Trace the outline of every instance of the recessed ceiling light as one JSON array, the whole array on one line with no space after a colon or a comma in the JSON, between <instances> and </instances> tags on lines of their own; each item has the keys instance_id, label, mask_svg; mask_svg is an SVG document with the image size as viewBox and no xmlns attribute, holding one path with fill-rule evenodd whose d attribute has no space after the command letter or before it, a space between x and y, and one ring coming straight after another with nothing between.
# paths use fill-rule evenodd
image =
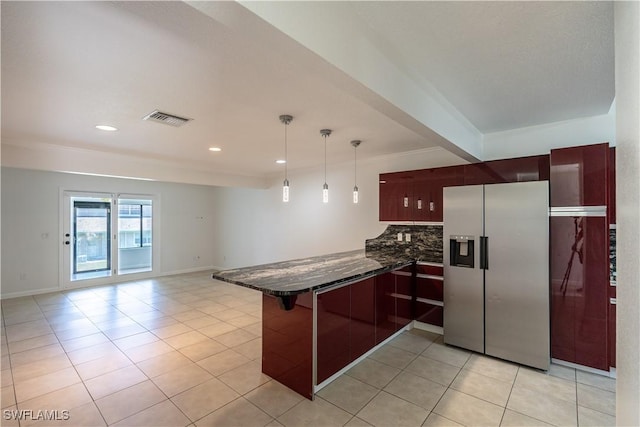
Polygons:
<instances>
[{"instance_id":1,"label":"recessed ceiling light","mask_svg":"<svg viewBox=\"0 0 640 427\"><path fill-rule=\"evenodd\" d=\"M119 130L115 127L107 125L96 125L95 127L100 130L107 131L116 131Z\"/></svg>"},{"instance_id":2,"label":"recessed ceiling light","mask_svg":"<svg viewBox=\"0 0 640 427\"><path fill-rule=\"evenodd\" d=\"M280 159L276 160L276 163L279 164L285 164L286 162L286 160Z\"/></svg>"},{"instance_id":3,"label":"recessed ceiling light","mask_svg":"<svg viewBox=\"0 0 640 427\"><path fill-rule=\"evenodd\" d=\"M209 151L215 152L219 152L223 150L222 149L218 147L211 147L210 146Z\"/></svg>"}]
</instances>

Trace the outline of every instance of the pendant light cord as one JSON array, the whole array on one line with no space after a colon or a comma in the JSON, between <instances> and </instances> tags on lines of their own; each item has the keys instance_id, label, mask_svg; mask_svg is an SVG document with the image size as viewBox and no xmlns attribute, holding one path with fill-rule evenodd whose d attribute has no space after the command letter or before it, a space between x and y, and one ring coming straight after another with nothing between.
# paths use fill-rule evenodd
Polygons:
<instances>
[{"instance_id":1,"label":"pendant light cord","mask_svg":"<svg viewBox=\"0 0 640 427\"><path fill-rule=\"evenodd\" d=\"M326 143L327 139L327 134L323 135L324 139L324 171L325 183L326 185L327 169L327 147Z\"/></svg>"},{"instance_id":2,"label":"pendant light cord","mask_svg":"<svg viewBox=\"0 0 640 427\"><path fill-rule=\"evenodd\" d=\"M357 146L354 146L354 186L358 187L357 186Z\"/></svg>"},{"instance_id":3,"label":"pendant light cord","mask_svg":"<svg viewBox=\"0 0 640 427\"><path fill-rule=\"evenodd\" d=\"M288 123L285 123L284 133L285 145L285 181L287 180L288 176L288 159L287 154L288 150L287 143L287 131Z\"/></svg>"}]
</instances>

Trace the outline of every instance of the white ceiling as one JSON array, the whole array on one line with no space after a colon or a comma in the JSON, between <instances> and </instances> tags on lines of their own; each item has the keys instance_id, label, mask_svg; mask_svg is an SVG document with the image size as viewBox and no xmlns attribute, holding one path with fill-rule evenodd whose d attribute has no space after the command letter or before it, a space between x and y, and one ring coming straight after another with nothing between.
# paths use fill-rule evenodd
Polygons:
<instances>
[{"instance_id":1,"label":"white ceiling","mask_svg":"<svg viewBox=\"0 0 640 427\"><path fill-rule=\"evenodd\" d=\"M290 169L319 167L324 161L321 127L335 130L328 140L328 162L352 161L353 151L348 141L360 138L359 159L442 146L469 160L479 157L428 123L341 66L335 55L353 50L352 40L334 40L344 28L331 27L349 21L349 30L375 47L381 56L394 65L394 75L377 76L375 68L364 70L370 78L387 81L387 86L406 78L434 98L474 135L563 120L606 114L614 98L613 41L613 6L607 2L262 2L259 6L278 16L295 15L298 35L325 27L333 57L329 60L302 39L251 12L253 5L223 2L2 2L2 146L67 147L175 163L199 170L234 175L265 177L283 170L274 160L283 157L283 126L277 117L289 113L295 118L288 128ZM155 109L195 119L183 127L176 128L140 120ZM320 22L304 16L302 9L322 11ZM111 124L120 130L110 133L95 130L96 124ZM222 153L208 152L210 145L222 147Z\"/></svg>"}]
</instances>

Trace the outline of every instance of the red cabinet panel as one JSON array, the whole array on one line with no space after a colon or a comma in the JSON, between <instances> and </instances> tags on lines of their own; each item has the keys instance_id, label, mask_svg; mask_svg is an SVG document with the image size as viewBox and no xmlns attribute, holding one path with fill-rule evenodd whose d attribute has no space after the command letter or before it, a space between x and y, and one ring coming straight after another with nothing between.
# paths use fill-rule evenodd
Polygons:
<instances>
[{"instance_id":1,"label":"red cabinet panel","mask_svg":"<svg viewBox=\"0 0 640 427\"><path fill-rule=\"evenodd\" d=\"M451 167L447 167L432 169L433 173L431 177L431 197L427 206L430 213L429 221L436 222L443 222L443 188L445 187L463 185L464 183L464 166L453 166Z\"/></svg>"},{"instance_id":2,"label":"red cabinet panel","mask_svg":"<svg viewBox=\"0 0 640 427\"><path fill-rule=\"evenodd\" d=\"M605 206L609 203L608 192L609 147L607 143L551 150L550 163L550 198L551 206L556 207L579 206Z\"/></svg>"},{"instance_id":3,"label":"red cabinet panel","mask_svg":"<svg viewBox=\"0 0 640 427\"><path fill-rule=\"evenodd\" d=\"M340 288L326 292L317 295L317 379L319 384L341 369L350 362L350 337L351 303L350 286L345 286Z\"/></svg>"},{"instance_id":4,"label":"red cabinet panel","mask_svg":"<svg viewBox=\"0 0 640 427\"><path fill-rule=\"evenodd\" d=\"M379 191L379 221L408 221L412 219L413 201L413 184L414 174L411 172L400 172L396 173L380 174Z\"/></svg>"},{"instance_id":5,"label":"red cabinet panel","mask_svg":"<svg viewBox=\"0 0 640 427\"><path fill-rule=\"evenodd\" d=\"M375 281L375 287L376 293L375 297L376 315L376 344L380 343L392 335L397 330L395 297L393 295L396 291L396 276L390 272L376 276Z\"/></svg>"},{"instance_id":6,"label":"red cabinet panel","mask_svg":"<svg viewBox=\"0 0 640 427\"><path fill-rule=\"evenodd\" d=\"M443 307L421 302L416 302L416 320L433 325L443 327Z\"/></svg>"},{"instance_id":7,"label":"red cabinet panel","mask_svg":"<svg viewBox=\"0 0 640 427\"><path fill-rule=\"evenodd\" d=\"M540 155L517 158L491 161L466 165L464 171L464 185L470 185L532 181L549 180L549 155Z\"/></svg>"},{"instance_id":8,"label":"red cabinet panel","mask_svg":"<svg viewBox=\"0 0 640 427\"><path fill-rule=\"evenodd\" d=\"M439 276L443 276L443 266L439 266L416 263L416 268L417 274L423 274Z\"/></svg>"},{"instance_id":9,"label":"red cabinet panel","mask_svg":"<svg viewBox=\"0 0 640 427\"><path fill-rule=\"evenodd\" d=\"M281 309L276 298L268 295L263 294L262 355L262 372L271 377L309 399L313 399L313 374L312 370L313 350L312 344L313 327L312 296L310 292L297 296L296 303L293 310L287 311Z\"/></svg>"},{"instance_id":10,"label":"red cabinet panel","mask_svg":"<svg viewBox=\"0 0 640 427\"><path fill-rule=\"evenodd\" d=\"M376 331L375 318L376 311L375 300L375 278L372 277L351 285L351 335L350 362L356 359L368 351L375 346L375 335Z\"/></svg>"},{"instance_id":11,"label":"red cabinet panel","mask_svg":"<svg viewBox=\"0 0 640 427\"><path fill-rule=\"evenodd\" d=\"M414 292L413 287L413 276L403 274L401 275L396 275L396 289L395 293L396 315L396 324L397 322L396 330L405 326L413 320L414 316L412 307L413 305L412 301Z\"/></svg>"},{"instance_id":12,"label":"red cabinet panel","mask_svg":"<svg viewBox=\"0 0 640 427\"><path fill-rule=\"evenodd\" d=\"M551 248L551 333L552 357L571 362L608 371L608 293L609 281L608 226L606 217L569 217L555 216L550 218Z\"/></svg>"},{"instance_id":13,"label":"red cabinet panel","mask_svg":"<svg viewBox=\"0 0 640 427\"><path fill-rule=\"evenodd\" d=\"M429 278L417 277L416 293L416 297L438 301L443 301L443 280Z\"/></svg>"},{"instance_id":14,"label":"red cabinet panel","mask_svg":"<svg viewBox=\"0 0 640 427\"><path fill-rule=\"evenodd\" d=\"M609 201L608 206L609 224L616 224L616 166L615 147L611 147L609 153Z\"/></svg>"}]
</instances>

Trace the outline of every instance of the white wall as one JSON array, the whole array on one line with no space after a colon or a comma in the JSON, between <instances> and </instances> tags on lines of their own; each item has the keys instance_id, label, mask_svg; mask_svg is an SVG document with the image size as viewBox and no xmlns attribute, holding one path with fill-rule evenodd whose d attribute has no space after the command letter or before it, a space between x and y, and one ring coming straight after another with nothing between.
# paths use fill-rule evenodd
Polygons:
<instances>
[{"instance_id":1,"label":"white wall","mask_svg":"<svg viewBox=\"0 0 640 427\"><path fill-rule=\"evenodd\" d=\"M466 163L457 157L441 149L430 149L358 162L358 183L361 201L357 206L352 204L353 162L329 167L327 181L330 188L330 204L321 203L321 191L325 176L322 169L290 172L291 201L285 205L281 200L282 176L275 177L267 190L217 187L90 176L2 167L2 298L59 289L61 234L60 229L60 190L155 194L159 196L160 204L159 220L160 238L153 243L160 246L160 260L154 260L154 270L151 275L161 275L193 270L236 267L363 248L365 239L378 236L386 226L378 222L378 173ZM367 150L365 143L357 150Z\"/></svg>"},{"instance_id":2,"label":"white wall","mask_svg":"<svg viewBox=\"0 0 640 427\"><path fill-rule=\"evenodd\" d=\"M330 191L330 202L324 205L321 199L324 174L323 169L289 172L290 202L282 203L281 198L283 176L274 177L269 190L221 189L218 206L217 227L219 257L214 264L227 268L257 264L364 248L365 239L376 237L387 227L378 221L378 182L380 173L443 166L466 163L459 158L441 149L430 149L399 155L387 156L358 162L358 182L360 201L356 206L352 202L352 191L354 184L354 164L348 163L328 167L327 180ZM357 150L367 149L364 142Z\"/></svg>"},{"instance_id":3,"label":"white wall","mask_svg":"<svg viewBox=\"0 0 640 427\"><path fill-rule=\"evenodd\" d=\"M154 272L150 275L160 275L213 267L213 260L217 257L214 216L219 188L215 187L108 178L10 168L2 167L2 243L1 296L5 297L36 293L59 288L60 254L63 245L60 227L60 190L153 194L158 195L160 200L160 212L154 212L160 222L154 222L155 226L159 225L161 240L153 243L160 245L160 259L154 259ZM121 276L121 280L128 280L127 276Z\"/></svg>"},{"instance_id":4,"label":"white wall","mask_svg":"<svg viewBox=\"0 0 640 427\"><path fill-rule=\"evenodd\" d=\"M523 128L483 135L483 159L486 161L498 159L511 158L550 153L552 149L609 142L611 146L615 146L616 134L615 106L608 114Z\"/></svg>"},{"instance_id":5,"label":"white wall","mask_svg":"<svg viewBox=\"0 0 640 427\"><path fill-rule=\"evenodd\" d=\"M640 87L640 68L639 64L640 44L640 2L616 2L614 10L615 15L615 53L617 117L616 121L617 143L616 155L617 239L617 332L617 401L616 424L623 426L640 426L640 332L640 239L640 109L639 105Z\"/></svg>"}]
</instances>

